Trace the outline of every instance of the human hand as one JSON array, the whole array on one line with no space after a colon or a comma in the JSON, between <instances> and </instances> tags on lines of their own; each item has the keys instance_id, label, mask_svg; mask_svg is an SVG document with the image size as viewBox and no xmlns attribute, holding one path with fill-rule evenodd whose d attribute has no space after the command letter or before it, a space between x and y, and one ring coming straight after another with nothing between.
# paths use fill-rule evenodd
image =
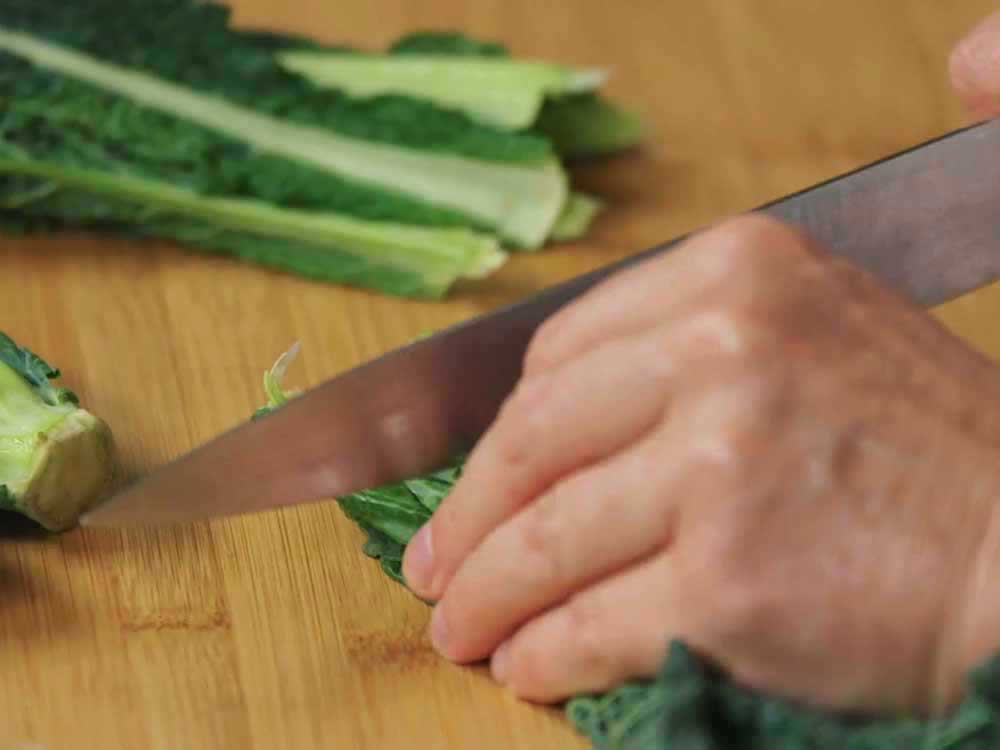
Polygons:
<instances>
[{"instance_id":1,"label":"human hand","mask_svg":"<svg viewBox=\"0 0 1000 750\"><path fill-rule=\"evenodd\" d=\"M431 626L436 645L447 657L464 663L492 656L494 674L521 697L549 702L656 672L670 639L680 637L749 686L837 708L932 708L955 701L965 672L1000 644L1000 604L992 582L1000 559L997 507L1000 490L1000 376L993 364L968 348L925 313L789 228L760 217L745 217L698 234L669 254L620 274L559 314L538 333L526 360L524 378L472 455L458 484L408 549L403 571L415 593L437 602Z\"/></svg>"}]
</instances>

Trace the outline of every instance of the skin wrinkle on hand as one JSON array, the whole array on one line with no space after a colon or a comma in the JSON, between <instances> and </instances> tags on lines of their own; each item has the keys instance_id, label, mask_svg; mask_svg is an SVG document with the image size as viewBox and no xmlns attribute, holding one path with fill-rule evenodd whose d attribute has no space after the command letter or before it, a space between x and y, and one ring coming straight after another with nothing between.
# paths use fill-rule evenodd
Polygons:
<instances>
[{"instance_id":1,"label":"skin wrinkle on hand","mask_svg":"<svg viewBox=\"0 0 1000 750\"><path fill-rule=\"evenodd\" d=\"M852 440L856 433L856 429L848 428L831 431L817 424L811 430L809 445L804 448L805 461L807 472L809 495L818 497L824 491L829 491L840 477L835 477L836 469L842 466L842 458L845 452L853 450Z\"/></svg>"},{"instance_id":2,"label":"skin wrinkle on hand","mask_svg":"<svg viewBox=\"0 0 1000 750\"><path fill-rule=\"evenodd\" d=\"M970 502L952 507L951 502L940 522L933 516L916 514L911 507L904 505L900 510L902 528L913 529L911 534L901 536L897 555L885 557L886 579L904 590L906 580L923 580L928 589L955 592L961 590L961 580L968 575L969 562L966 558L970 549L981 547L973 524L983 519L975 517L971 529L961 516L963 509L977 509L976 492L972 486L966 485L963 493ZM965 685L954 676L966 673L974 664L945 663L949 670L945 676L938 671L942 666L941 654L955 647L953 636L928 640L928 649L915 651L912 660L921 660L927 673L927 684L914 699L927 706L929 711L942 713L961 697ZM942 457L939 461L928 460L917 462L911 469L911 484L929 506L941 489L935 481L941 474L941 461L947 466L948 460ZM962 612L971 609L972 603L953 593L944 596L940 605L937 630L942 633L953 633L952 621L962 618ZM941 523L964 532L958 537L968 539L964 547L943 548L941 544L927 544L929 534L932 542ZM950 467L957 475L962 475L960 459ZM937 556L925 554L928 548L939 551ZM928 452L932 457L938 452L932 449Z\"/></svg>"},{"instance_id":3,"label":"skin wrinkle on hand","mask_svg":"<svg viewBox=\"0 0 1000 750\"><path fill-rule=\"evenodd\" d=\"M989 479L980 477L970 488L971 495L982 503L993 507L989 522L982 528L982 538L968 576L963 586L963 598L968 602L968 606L957 610L949 625L956 635L939 649L932 682L935 709L943 710L954 697L955 689L947 677L951 672L971 669L978 660L977 654L989 647L981 641L991 642L1000 623L1000 614L997 610L994 596L991 592L995 590L996 572L993 567L1000 556L1000 508L997 504L996 487Z\"/></svg>"}]
</instances>

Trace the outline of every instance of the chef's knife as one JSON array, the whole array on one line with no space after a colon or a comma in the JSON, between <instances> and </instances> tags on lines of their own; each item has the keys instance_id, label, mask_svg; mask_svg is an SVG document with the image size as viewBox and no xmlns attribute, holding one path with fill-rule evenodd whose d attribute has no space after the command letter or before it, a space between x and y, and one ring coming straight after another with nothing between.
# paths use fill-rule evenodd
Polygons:
<instances>
[{"instance_id":1,"label":"chef's knife","mask_svg":"<svg viewBox=\"0 0 1000 750\"><path fill-rule=\"evenodd\" d=\"M243 425L153 473L83 518L84 526L110 526L180 522L262 510L332 497L408 478L440 467L458 450L467 449L488 426L519 377L522 357L534 332L545 319L614 272L672 248L681 238L567 281L523 301L460 324L389 353L318 386L263 419ZM833 251L880 277L883 282L925 305L938 304L1000 277L1000 121L989 121L963 129L761 207L758 211L801 226Z\"/></svg>"}]
</instances>

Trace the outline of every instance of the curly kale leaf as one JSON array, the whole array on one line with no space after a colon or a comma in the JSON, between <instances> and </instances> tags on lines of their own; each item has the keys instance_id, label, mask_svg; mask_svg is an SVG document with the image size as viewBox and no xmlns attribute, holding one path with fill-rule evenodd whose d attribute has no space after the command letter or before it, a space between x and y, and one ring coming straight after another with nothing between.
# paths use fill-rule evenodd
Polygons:
<instances>
[{"instance_id":1,"label":"curly kale leaf","mask_svg":"<svg viewBox=\"0 0 1000 750\"><path fill-rule=\"evenodd\" d=\"M602 695L576 697L567 704L567 714L576 727L590 738L596 750L987 750L1000 744L1000 657L991 660L970 675L966 700L947 717L931 720L837 715L736 686L724 673L681 642L674 642L656 680L629 683Z\"/></svg>"},{"instance_id":2,"label":"curly kale leaf","mask_svg":"<svg viewBox=\"0 0 1000 750\"><path fill-rule=\"evenodd\" d=\"M508 49L496 41L476 39L457 31L420 31L405 35L390 45L387 51L390 54L405 55L409 54L424 55L445 55L495 57L511 57Z\"/></svg>"}]
</instances>

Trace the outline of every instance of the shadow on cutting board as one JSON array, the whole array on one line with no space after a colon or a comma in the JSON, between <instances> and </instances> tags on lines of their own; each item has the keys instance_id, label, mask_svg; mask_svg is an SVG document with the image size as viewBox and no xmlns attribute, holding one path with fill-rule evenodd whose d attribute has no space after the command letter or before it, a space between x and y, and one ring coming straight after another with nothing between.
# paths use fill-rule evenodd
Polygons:
<instances>
[{"instance_id":1,"label":"shadow on cutting board","mask_svg":"<svg viewBox=\"0 0 1000 750\"><path fill-rule=\"evenodd\" d=\"M18 541L25 542L36 541L43 542L56 540L61 535L49 531L24 515L13 511L5 510L0 510L0 543L7 541ZM109 498L137 480L141 475L140 469L129 465L121 464L115 467L115 476L110 487L106 490L105 499Z\"/></svg>"},{"instance_id":2,"label":"shadow on cutting board","mask_svg":"<svg viewBox=\"0 0 1000 750\"><path fill-rule=\"evenodd\" d=\"M50 532L32 520L17 512L6 510L0 510L0 543L7 541L39 542L52 541L60 537L58 533ZM142 470L137 466L124 462L119 462L115 467L115 474L110 485L102 496L106 500L135 482L142 476ZM66 533L77 529L68 529Z\"/></svg>"},{"instance_id":3,"label":"shadow on cutting board","mask_svg":"<svg viewBox=\"0 0 1000 750\"><path fill-rule=\"evenodd\" d=\"M26 643L51 642L70 636L81 624L70 598L66 593L43 576L29 572L14 556L0 555L0 663L9 664L15 654L23 654Z\"/></svg>"},{"instance_id":4,"label":"shadow on cutting board","mask_svg":"<svg viewBox=\"0 0 1000 750\"><path fill-rule=\"evenodd\" d=\"M53 535L33 521L22 515L12 511L0 511L0 541L28 541L35 540L42 541L51 540Z\"/></svg>"}]
</instances>

